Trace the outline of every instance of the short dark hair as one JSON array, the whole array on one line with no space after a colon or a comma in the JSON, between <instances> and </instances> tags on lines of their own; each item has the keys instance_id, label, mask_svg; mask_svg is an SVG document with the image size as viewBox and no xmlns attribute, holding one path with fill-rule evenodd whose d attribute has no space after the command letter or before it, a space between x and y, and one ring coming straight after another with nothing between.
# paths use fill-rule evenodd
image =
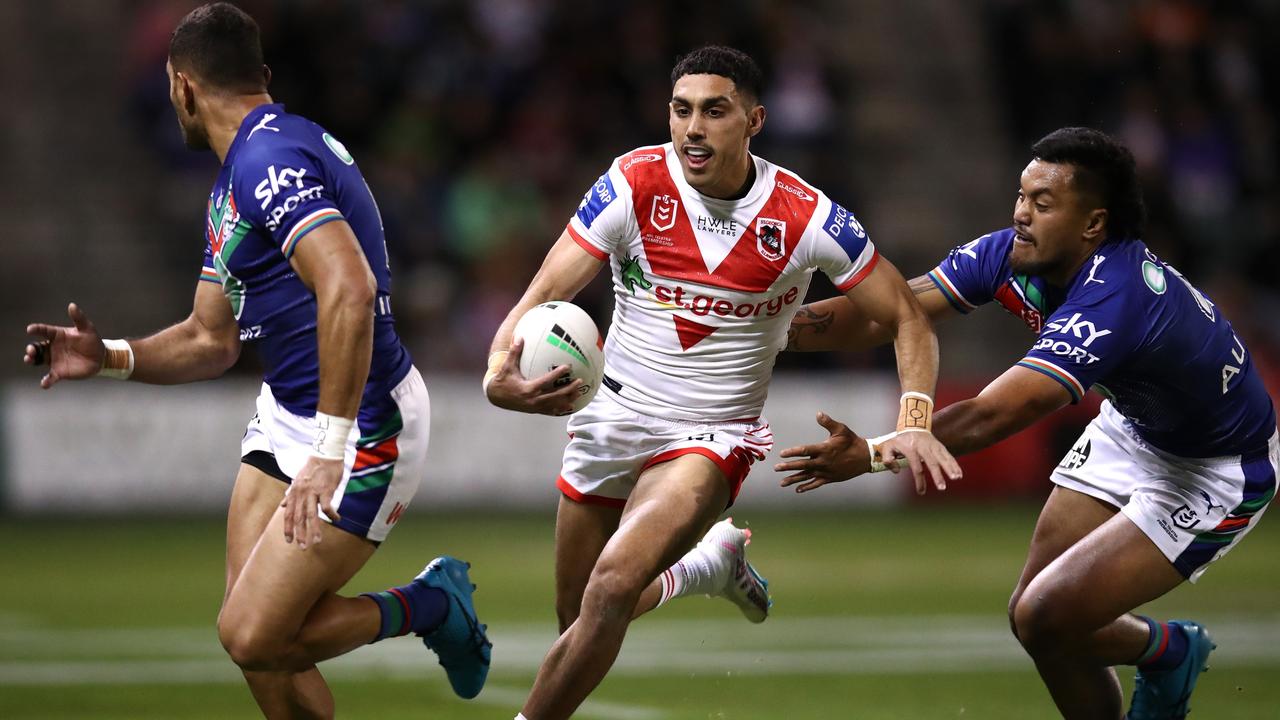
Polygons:
<instances>
[{"instance_id":1,"label":"short dark hair","mask_svg":"<svg viewBox=\"0 0 1280 720\"><path fill-rule=\"evenodd\" d=\"M670 74L673 87L682 76L693 74L711 74L725 77L733 81L736 89L741 93L749 97L752 102L758 102L762 94L763 84L762 73L753 59L745 53L733 48L715 45L708 45L697 49L679 58Z\"/></svg>"},{"instance_id":2,"label":"short dark hair","mask_svg":"<svg viewBox=\"0 0 1280 720\"><path fill-rule=\"evenodd\" d=\"M1035 143L1030 149L1034 158L1045 162L1074 165L1073 178L1078 190L1095 196L1108 210L1107 235L1109 239L1135 239L1141 237L1146 221L1146 209L1133 155L1124 145L1102 132L1091 128L1068 127L1056 130Z\"/></svg>"},{"instance_id":3,"label":"short dark hair","mask_svg":"<svg viewBox=\"0 0 1280 720\"><path fill-rule=\"evenodd\" d=\"M192 72L202 80L223 89L242 92L265 91L264 61L258 24L247 13L230 3L216 2L198 7L181 20L171 35L169 51L169 59L175 69Z\"/></svg>"}]
</instances>

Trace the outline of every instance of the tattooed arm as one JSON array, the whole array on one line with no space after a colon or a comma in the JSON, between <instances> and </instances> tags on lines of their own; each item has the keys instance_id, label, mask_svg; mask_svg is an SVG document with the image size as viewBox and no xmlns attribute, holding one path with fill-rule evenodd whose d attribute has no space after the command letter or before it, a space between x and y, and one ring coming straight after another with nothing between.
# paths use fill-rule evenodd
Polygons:
<instances>
[{"instance_id":1,"label":"tattooed arm","mask_svg":"<svg viewBox=\"0 0 1280 720\"><path fill-rule=\"evenodd\" d=\"M847 298L839 296L802 306L793 319L788 332L787 351L864 350L893 341L892 330L863 316ZM932 322L957 314L944 296L927 276L920 276L910 281L908 285Z\"/></svg>"}]
</instances>

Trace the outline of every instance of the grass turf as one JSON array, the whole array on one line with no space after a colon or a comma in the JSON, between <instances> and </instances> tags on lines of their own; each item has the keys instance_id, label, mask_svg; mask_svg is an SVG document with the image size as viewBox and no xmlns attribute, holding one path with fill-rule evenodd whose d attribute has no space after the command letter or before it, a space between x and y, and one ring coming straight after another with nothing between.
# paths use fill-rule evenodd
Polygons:
<instances>
[{"instance_id":1,"label":"grass turf","mask_svg":"<svg viewBox=\"0 0 1280 720\"><path fill-rule=\"evenodd\" d=\"M55 680L39 682L0 679L0 714L7 718L250 718L257 712L245 688L228 678L212 627L222 592L222 521L208 518L101 520L8 520L0 525L5 593L0 594L0 662L10 668L45 667ZM738 513L756 532L751 558L770 579L776 602L773 622L786 623L811 618L888 618L911 622L956 616L983 618L998 627L1036 517L1036 507L931 506L904 510L802 514ZM843 648L841 637L817 647L784 647L811 671L754 673L708 665L702 669L651 667L608 677L581 717L622 718L1009 718L1056 716L1028 660L954 667L924 663L918 671L850 665L836 652L826 668L821 651ZM403 583L436 554L451 553L473 562L479 610L499 638L504 626L553 632L551 565L553 518L548 515L411 515L348 588L353 592ZM504 669L499 642L491 686L476 704L454 699L431 657L412 655L422 677L368 668L357 676L337 674L332 682L341 717L503 718L512 716L532 678L530 659ZM1275 619L1280 603L1280 576L1273 570L1280 537L1265 521L1226 560L1214 566L1198 586L1181 588L1147 608L1157 616ZM1196 696L1194 717L1269 718L1280 704L1280 691L1270 681L1280 662L1280 647L1205 675ZM722 602L695 599L673 603L635 627L708 619L722 625L737 612ZM155 661L157 678L77 679L79 662L99 670L138 661ZM219 669L207 683L164 672L188 660ZM171 646L154 640L173 628L184 640ZM749 640L754 629L741 622L728 634ZM716 631L696 642L716 644Z\"/></svg>"}]
</instances>

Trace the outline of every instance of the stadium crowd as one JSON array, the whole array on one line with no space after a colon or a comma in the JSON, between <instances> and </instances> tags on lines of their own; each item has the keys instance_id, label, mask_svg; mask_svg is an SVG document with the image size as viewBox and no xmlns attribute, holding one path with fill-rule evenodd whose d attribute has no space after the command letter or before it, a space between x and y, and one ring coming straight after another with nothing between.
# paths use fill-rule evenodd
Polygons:
<instances>
[{"instance_id":1,"label":"stadium crowd","mask_svg":"<svg viewBox=\"0 0 1280 720\"><path fill-rule=\"evenodd\" d=\"M586 4L529 0L382 2L251 0L241 3L261 22L275 96L292 110L317 118L353 150L378 197L398 275L395 314L425 370L474 370L481 367L489 336L592 180L605 168L614 150L665 140L666 69L678 52L709 40L740 46L761 61L768 81L769 126L753 147L855 207L859 170L842 161L849 151L842 127L859 108L847 52L834 52L840 33L822 22L823 3L744 2L726 6L665 2ZM1139 161L1151 218L1146 240L1229 309L1275 383L1280 354L1280 295L1271 270L1280 262L1280 91L1265 79L1280 73L1280 50L1273 41L1278 12L1270 4L1150 0L1120 3L1078 0L1042 3L990 0L983 5L987 49L1010 156L1018 155L1048 129L1069 124L1091 125L1115 134L1132 148ZM208 159L186 153L170 118L163 66L168 30L186 7L156 1L138 11L132 30L131 110L140 146L158 155L166 173L183 169L204 183ZM195 220L188 206L176 204L162 209L175 238L190 233ZM610 303L608 286L597 280L581 299L600 316Z\"/></svg>"}]
</instances>

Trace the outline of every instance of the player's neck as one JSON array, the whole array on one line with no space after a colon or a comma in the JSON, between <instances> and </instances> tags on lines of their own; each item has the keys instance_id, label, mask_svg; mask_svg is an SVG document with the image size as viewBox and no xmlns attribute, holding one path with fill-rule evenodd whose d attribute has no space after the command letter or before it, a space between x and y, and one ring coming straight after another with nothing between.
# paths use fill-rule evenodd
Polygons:
<instances>
[{"instance_id":1,"label":"player's neck","mask_svg":"<svg viewBox=\"0 0 1280 720\"><path fill-rule=\"evenodd\" d=\"M1065 270L1047 272L1042 275L1046 282L1055 287L1066 288L1084 268L1089 258L1094 255L1102 243L1089 245L1086 251L1072 262L1064 265Z\"/></svg>"},{"instance_id":2,"label":"player's neck","mask_svg":"<svg viewBox=\"0 0 1280 720\"><path fill-rule=\"evenodd\" d=\"M249 95L233 95L222 98L217 103L211 103L208 109L209 119L206 126L210 148L215 152L220 163L224 163L228 151L247 115L256 108L274 102L268 93L260 93Z\"/></svg>"},{"instance_id":3,"label":"player's neck","mask_svg":"<svg viewBox=\"0 0 1280 720\"><path fill-rule=\"evenodd\" d=\"M720 189L712 193L704 193L711 197L722 200L735 201L743 198L749 193L756 179L756 172L755 163L748 153L745 157L745 164L740 170L736 172L722 184L727 190Z\"/></svg>"}]
</instances>

